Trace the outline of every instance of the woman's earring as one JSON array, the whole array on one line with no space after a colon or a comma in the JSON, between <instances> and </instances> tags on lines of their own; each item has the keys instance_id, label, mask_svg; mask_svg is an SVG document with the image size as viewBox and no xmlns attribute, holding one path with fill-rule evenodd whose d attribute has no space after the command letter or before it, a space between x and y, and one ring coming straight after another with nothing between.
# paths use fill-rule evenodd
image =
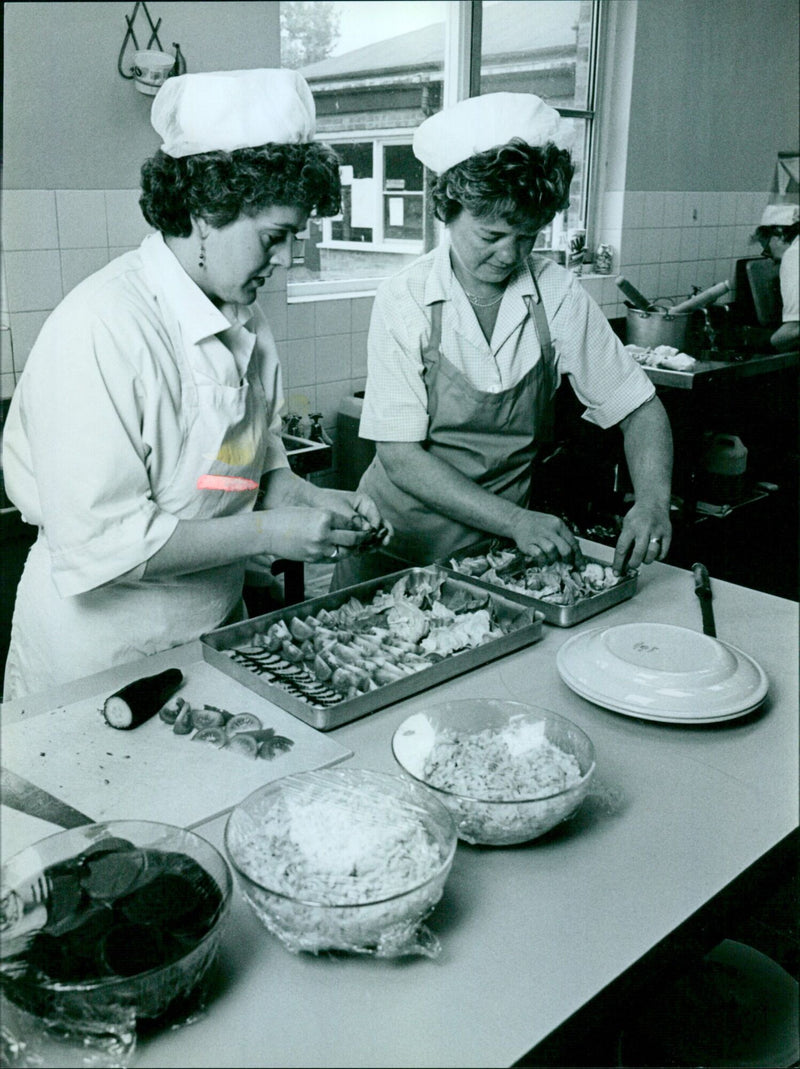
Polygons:
<instances>
[{"instance_id":1,"label":"woman's earring","mask_svg":"<svg viewBox=\"0 0 800 1069\"><path fill-rule=\"evenodd\" d=\"M198 260L198 267L201 269L205 269L205 244L203 239L201 238L200 248Z\"/></svg>"}]
</instances>

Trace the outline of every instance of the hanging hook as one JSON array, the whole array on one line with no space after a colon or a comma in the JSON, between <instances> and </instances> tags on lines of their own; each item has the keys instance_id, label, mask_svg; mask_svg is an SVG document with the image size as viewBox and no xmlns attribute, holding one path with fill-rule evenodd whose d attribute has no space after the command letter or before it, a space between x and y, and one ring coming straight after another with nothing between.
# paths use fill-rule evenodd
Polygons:
<instances>
[{"instance_id":1,"label":"hanging hook","mask_svg":"<svg viewBox=\"0 0 800 1069\"><path fill-rule=\"evenodd\" d=\"M117 65L119 74L128 81L134 78L132 67L126 72L123 68L123 60L126 49L130 40L135 51L139 51L139 44L134 29L134 24L141 8L147 21L150 32L146 47L148 50L154 47L159 51L164 51L159 38L158 34L162 21L161 17L154 23L147 7L145 0L136 0L130 16L124 16L127 28L120 51ZM185 59L180 53L179 46L175 45L176 49L176 68L182 64L185 71L186 66Z\"/></svg>"}]
</instances>

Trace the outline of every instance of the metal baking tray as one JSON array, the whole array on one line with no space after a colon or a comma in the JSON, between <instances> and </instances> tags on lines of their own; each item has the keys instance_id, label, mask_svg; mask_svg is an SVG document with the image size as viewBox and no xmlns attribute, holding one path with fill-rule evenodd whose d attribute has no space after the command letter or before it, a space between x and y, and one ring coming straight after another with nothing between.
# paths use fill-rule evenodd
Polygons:
<instances>
[{"instance_id":1,"label":"metal baking tray","mask_svg":"<svg viewBox=\"0 0 800 1069\"><path fill-rule=\"evenodd\" d=\"M546 623L560 627L571 627L632 597L637 592L638 574L633 571L613 587L582 599L570 605L559 604L536 598L533 594L521 592L496 583L491 583L474 576L469 577L474 584L488 591L501 592L510 599L521 605L533 606L543 614ZM462 574L450 568L450 561L487 554L490 549L514 548L511 542L489 537L460 550L439 562L439 566L460 576ZM607 562L585 555L586 563L596 563L606 566Z\"/></svg>"},{"instance_id":2,"label":"metal baking tray","mask_svg":"<svg viewBox=\"0 0 800 1069\"><path fill-rule=\"evenodd\" d=\"M242 622L227 626L200 636L204 660L298 718L320 730L328 731L542 639L544 615L527 601L523 603L502 591L435 565L424 567L409 567L391 574L312 599ZM368 604L379 590L388 590L406 574L444 579L442 590L445 594L463 590L473 597L487 594L495 616L508 633L474 648L455 652L426 668L369 692L322 707L282 686L268 670L254 663L248 668L246 655L240 655L241 662L233 659L230 652L251 645L254 637L267 631L278 620L290 621L294 616L302 619L323 609L334 610L354 598Z\"/></svg>"}]
</instances>

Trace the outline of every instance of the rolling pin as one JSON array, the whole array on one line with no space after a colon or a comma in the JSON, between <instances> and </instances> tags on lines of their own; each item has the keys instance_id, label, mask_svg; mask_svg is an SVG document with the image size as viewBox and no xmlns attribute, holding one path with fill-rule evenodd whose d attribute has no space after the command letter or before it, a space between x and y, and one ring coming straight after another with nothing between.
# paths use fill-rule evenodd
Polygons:
<instances>
[{"instance_id":1,"label":"rolling pin","mask_svg":"<svg viewBox=\"0 0 800 1069\"><path fill-rule=\"evenodd\" d=\"M653 304L624 277L621 275L615 279L617 285L633 305L633 307L642 311L648 311L653 309Z\"/></svg>"},{"instance_id":2,"label":"rolling pin","mask_svg":"<svg viewBox=\"0 0 800 1069\"><path fill-rule=\"evenodd\" d=\"M716 300L731 289L731 284L729 280L725 280L673 306L669 310L670 314L681 313L685 313L705 307Z\"/></svg>"}]
</instances>

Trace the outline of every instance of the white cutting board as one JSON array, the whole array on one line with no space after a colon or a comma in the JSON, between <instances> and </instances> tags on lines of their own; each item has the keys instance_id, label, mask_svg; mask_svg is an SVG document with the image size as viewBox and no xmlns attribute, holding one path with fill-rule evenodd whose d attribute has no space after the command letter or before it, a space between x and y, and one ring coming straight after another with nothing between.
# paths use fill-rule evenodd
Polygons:
<instances>
[{"instance_id":1,"label":"white cutting board","mask_svg":"<svg viewBox=\"0 0 800 1069\"><path fill-rule=\"evenodd\" d=\"M157 716L129 732L108 727L101 713L108 691L3 728L2 764L97 821L121 819L151 820L189 828L227 811L259 786L288 774L329 766L352 756L350 750L256 694L202 660L183 668L184 683L170 703L181 697L196 707L207 703L234 713L254 712L266 727L293 740L293 748L270 759L252 758L192 740L190 735L177 735Z\"/></svg>"}]
</instances>

